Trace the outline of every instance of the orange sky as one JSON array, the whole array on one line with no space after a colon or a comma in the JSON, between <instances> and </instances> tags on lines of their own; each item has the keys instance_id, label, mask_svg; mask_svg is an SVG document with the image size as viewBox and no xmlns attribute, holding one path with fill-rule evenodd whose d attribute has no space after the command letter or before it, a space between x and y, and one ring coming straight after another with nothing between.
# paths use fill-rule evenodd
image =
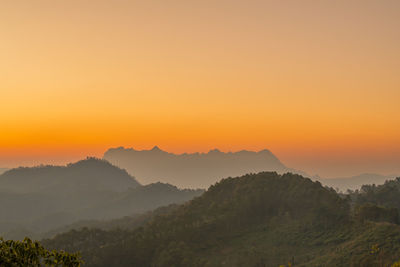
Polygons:
<instances>
[{"instance_id":1,"label":"orange sky","mask_svg":"<svg viewBox=\"0 0 400 267\"><path fill-rule=\"evenodd\" d=\"M267 147L278 156L286 165L324 176L353 175L361 172L400 173L400 1L348 1L208 1L48 0L26 1L4 0L0 9L0 168L43 163L63 163L90 155L100 156L108 147L123 146L141 149L157 145L171 152L205 151L217 147L224 151L246 149L260 150Z\"/></svg>"}]
</instances>

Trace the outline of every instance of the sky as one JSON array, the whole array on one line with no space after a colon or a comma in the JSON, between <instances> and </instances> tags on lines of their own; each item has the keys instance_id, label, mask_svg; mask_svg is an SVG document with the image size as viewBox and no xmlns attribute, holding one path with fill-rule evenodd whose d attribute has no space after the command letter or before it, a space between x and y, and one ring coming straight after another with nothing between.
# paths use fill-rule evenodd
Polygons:
<instances>
[{"instance_id":1,"label":"sky","mask_svg":"<svg viewBox=\"0 0 400 267\"><path fill-rule=\"evenodd\" d=\"M165 150L176 153L206 151L215 148L226 151L269 149L288 166L325 177L347 176L367 172L376 172L384 174L400 173L400 0L297 1L173 0L146 1L118 0L2 0L0 6L0 167L30 166L42 163L61 164L88 156L101 156L108 148L121 146L147 149L156 145Z\"/></svg>"}]
</instances>

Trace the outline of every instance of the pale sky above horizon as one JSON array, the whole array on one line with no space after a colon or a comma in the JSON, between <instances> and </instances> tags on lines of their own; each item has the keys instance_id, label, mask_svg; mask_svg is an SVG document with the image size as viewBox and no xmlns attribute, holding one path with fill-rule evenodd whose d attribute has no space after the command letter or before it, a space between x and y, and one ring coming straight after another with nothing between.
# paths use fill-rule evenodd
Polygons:
<instances>
[{"instance_id":1,"label":"pale sky above horizon","mask_svg":"<svg viewBox=\"0 0 400 267\"><path fill-rule=\"evenodd\" d=\"M156 146L174 153L205 151L215 148L226 151L270 149L287 166L326 177L347 176L367 172L400 174L400 1L391 0L303 1L207 1L49 0L4 0L0 5L0 168L45 163L61 164L88 156L101 156L108 148L121 146L147 149Z\"/></svg>"}]
</instances>

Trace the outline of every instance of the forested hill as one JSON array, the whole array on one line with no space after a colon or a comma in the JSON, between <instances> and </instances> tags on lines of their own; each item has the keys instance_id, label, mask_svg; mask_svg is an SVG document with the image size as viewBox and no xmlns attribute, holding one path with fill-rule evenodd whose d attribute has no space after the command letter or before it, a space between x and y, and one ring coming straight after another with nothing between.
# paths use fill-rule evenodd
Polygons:
<instances>
[{"instance_id":1,"label":"forested hill","mask_svg":"<svg viewBox=\"0 0 400 267\"><path fill-rule=\"evenodd\" d=\"M227 178L212 186L201 196L164 214L156 216L142 227L129 230L114 230L108 231L92 229L75 230L45 241L46 247L82 252L87 266L274 266L285 265L289 262L298 266L377 266L380 262L386 265L400 259L400 226L388 222L378 223L363 217L356 216L350 208L349 199L341 197L333 190L322 187L320 183L292 174L281 175L271 172L263 172L258 174L251 174L236 178Z\"/></svg>"},{"instance_id":2,"label":"forested hill","mask_svg":"<svg viewBox=\"0 0 400 267\"><path fill-rule=\"evenodd\" d=\"M125 169L136 177L140 183L146 184L159 181L176 185L180 187L191 188L206 188L223 178L231 176L232 177L243 175L247 173L254 173L264 171L275 171L279 173L290 172L299 172L285 166L273 153L266 149L256 152L243 150L236 152L222 152L217 149L211 150L207 153L191 153L177 154L166 152L156 146L150 150L137 150L130 148L112 148L105 152L104 158L117 166Z\"/></svg>"},{"instance_id":3,"label":"forested hill","mask_svg":"<svg viewBox=\"0 0 400 267\"><path fill-rule=\"evenodd\" d=\"M376 184L368 185L363 185L360 190L350 191L349 195L350 195L354 203L360 205L368 203L372 203L378 205L389 208L396 208L400 211L400 177L393 180L386 181L383 185L374 185Z\"/></svg>"},{"instance_id":4,"label":"forested hill","mask_svg":"<svg viewBox=\"0 0 400 267\"><path fill-rule=\"evenodd\" d=\"M124 170L119 168L104 160L93 158L89 158L63 166L42 165L35 167L21 167L9 170L0 175L0 191L7 191L17 193L32 193L37 192L51 194L59 194L63 192L77 191L81 191L85 190L92 191L100 190L117 192L124 191L129 188L135 188L140 184Z\"/></svg>"},{"instance_id":5,"label":"forested hill","mask_svg":"<svg viewBox=\"0 0 400 267\"><path fill-rule=\"evenodd\" d=\"M201 194L204 190L183 190L168 184L158 183L142 186L128 173L104 160L91 158L63 166L43 166L28 168L20 168L9 170L0 176L0 237L20 239L26 236L33 238L41 237L43 233L83 220L108 220L136 214L148 211L164 205L175 203L182 203Z\"/></svg>"}]
</instances>

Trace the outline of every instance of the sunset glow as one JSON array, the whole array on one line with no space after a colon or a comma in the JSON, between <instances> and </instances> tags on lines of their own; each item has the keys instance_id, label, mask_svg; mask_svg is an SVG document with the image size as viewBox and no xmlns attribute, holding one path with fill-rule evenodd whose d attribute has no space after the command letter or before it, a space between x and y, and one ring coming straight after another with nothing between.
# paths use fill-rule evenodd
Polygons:
<instances>
[{"instance_id":1,"label":"sunset glow","mask_svg":"<svg viewBox=\"0 0 400 267\"><path fill-rule=\"evenodd\" d=\"M328 177L357 174L361 172L400 173L400 1L218 1L95 1L5 0L0 5L0 167L43 164L62 164L88 156L101 156L107 148L120 146L148 149L156 145L169 152L205 152L216 147L224 151L269 149L288 166Z\"/></svg>"}]
</instances>

